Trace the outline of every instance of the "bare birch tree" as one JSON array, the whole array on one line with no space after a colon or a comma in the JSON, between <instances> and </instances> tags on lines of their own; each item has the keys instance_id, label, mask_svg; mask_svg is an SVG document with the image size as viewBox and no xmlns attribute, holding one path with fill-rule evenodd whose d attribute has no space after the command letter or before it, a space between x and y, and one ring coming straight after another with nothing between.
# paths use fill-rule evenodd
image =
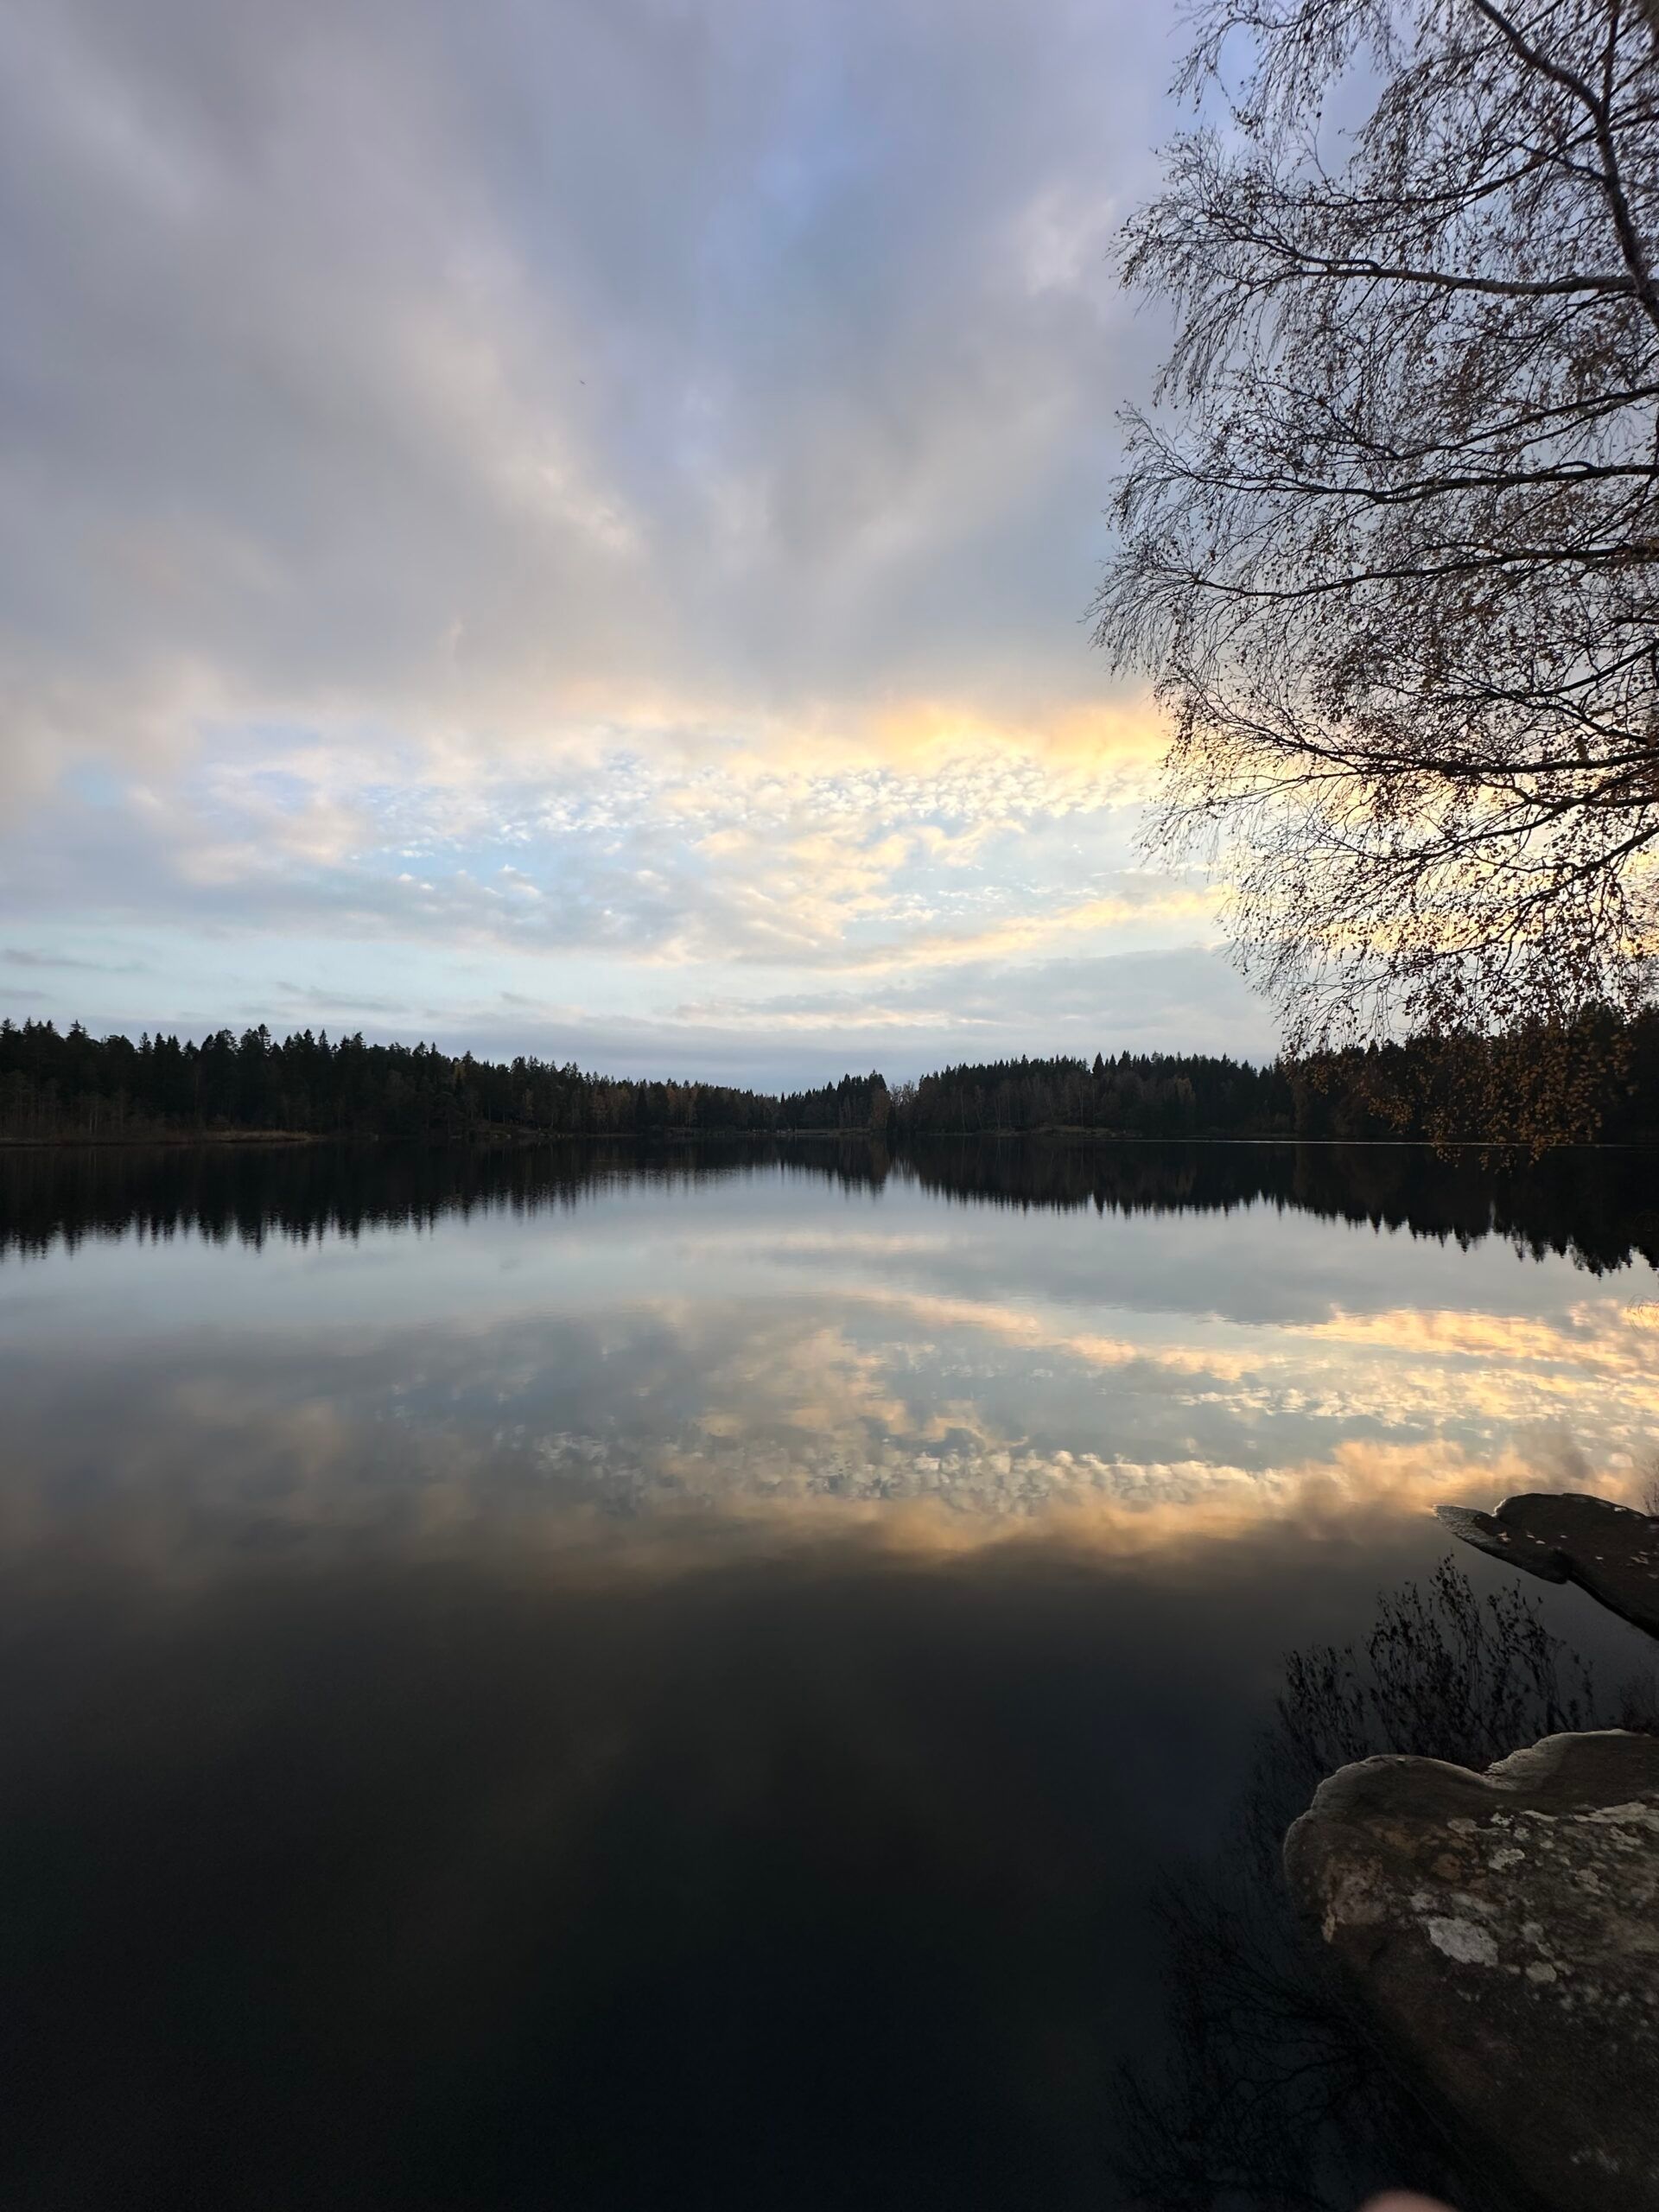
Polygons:
<instances>
[{"instance_id":1,"label":"bare birch tree","mask_svg":"<svg viewBox=\"0 0 1659 2212\"><path fill-rule=\"evenodd\" d=\"M1126 281L1173 303L1177 334L1152 411L1134 415L1116 501L1121 549L1102 586L1099 636L1122 665L1148 671L1174 719L1157 840L1219 862L1243 968L1282 1006L1292 1049L1315 1052L1387 1033L1491 1034L1572 1023L1589 1007L1634 1007L1650 990L1659 918L1659 0L1198 0L1182 86L1221 110L1167 149L1164 191L1127 228Z\"/></svg>"}]
</instances>

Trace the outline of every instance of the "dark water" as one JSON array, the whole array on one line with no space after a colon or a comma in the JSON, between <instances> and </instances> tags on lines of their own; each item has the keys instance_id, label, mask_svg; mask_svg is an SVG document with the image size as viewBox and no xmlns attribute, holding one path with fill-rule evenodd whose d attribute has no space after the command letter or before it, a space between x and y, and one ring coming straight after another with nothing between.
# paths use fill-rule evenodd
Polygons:
<instances>
[{"instance_id":1,"label":"dark water","mask_svg":"<svg viewBox=\"0 0 1659 2212\"><path fill-rule=\"evenodd\" d=\"M1129 2202L1167 2152L1195 2203L1273 2201L1198 2184L1122 2081L1127 2061L1148 2095L1192 2064L1172 2002L1168 1898L1249 1878L1234 1821L1293 1647L1364 1637L1382 1591L1427 1576L1446 1550L1428 1508L1551 1482L1632 1496L1659 1439L1659 1179L1638 1154L1507 1176L1390 1149L954 1147L896 1163L867 1151L16 1154L0 1159L0 2202L29 2206L1109 2206ZM1442 2178L1408 2130L1344 2140L1344 2108L1313 2178L1338 2208L1369 2178ZM1548 1619L1615 1681L1635 1655L1573 1592L1540 1592ZM1262 2021L1250 2030L1288 2138L1309 2122ZM1508 1579L1470 1554L1478 1591Z\"/></svg>"}]
</instances>

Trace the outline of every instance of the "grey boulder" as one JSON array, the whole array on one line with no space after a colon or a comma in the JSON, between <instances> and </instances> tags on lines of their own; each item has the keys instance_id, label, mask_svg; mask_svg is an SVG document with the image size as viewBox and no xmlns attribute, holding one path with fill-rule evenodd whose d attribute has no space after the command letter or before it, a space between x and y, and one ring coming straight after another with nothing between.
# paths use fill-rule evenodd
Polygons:
<instances>
[{"instance_id":1,"label":"grey boulder","mask_svg":"<svg viewBox=\"0 0 1659 2212\"><path fill-rule=\"evenodd\" d=\"M1573 1582L1612 1611L1651 1635L1659 1636L1659 1518L1593 1496L1569 1493L1527 1493L1507 1498L1491 1514L1460 1506L1440 1506L1436 1517L1458 1537L1495 1557L1554 1583Z\"/></svg>"},{"instance_id":2,"label":"grey boulder","mask_svg":"<svg viewBox=\"0 0 1659 2212\"><path fill-rule=\"evenodd\" d=\"M1659 1738L1614 1731L1550 1737L1478 1774L1438 1760L1376 1757L1344 1768L1325 1782L1286 1840L1289 1885L1391 2064L1427 2107L1469 2173L1516 2206L1557 2212L1659 2212Z\"/></svg>"}]
</instances>

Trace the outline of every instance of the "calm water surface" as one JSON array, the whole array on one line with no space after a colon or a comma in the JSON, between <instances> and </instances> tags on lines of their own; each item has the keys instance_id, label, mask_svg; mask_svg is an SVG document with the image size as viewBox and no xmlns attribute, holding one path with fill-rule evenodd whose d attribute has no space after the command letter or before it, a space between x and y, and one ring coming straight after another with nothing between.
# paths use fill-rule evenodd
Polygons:
<instances>
[{"instance_id":1,"label":"calm water surface","mask_svg":"<svg viewBox=\"0 0 1659 2212\"><path fill-rule=\"evenodd\" d=\"M1428 1574L1445 1550L1428 1509L1545 1483L1634 1495L1659 1433L1659 1177L1639 1154L1505 1177L1404 1151L961 1146L895 1163L869 1151L38 1154L0 1157L0 1959L5 1988L0 2201L22 2206L1109 2206L1130 2202L1145 2147L1122 2086L1185 2063L1156 1895L1222 1866L1289 1648L1364 1637L1381 1591ZM1629 1645L1573 1592L1541 1592L1551 1624L1617 1676ZM1480 1590L1507 1579L1470 1554Z\"/></svg>"}]
</instances>

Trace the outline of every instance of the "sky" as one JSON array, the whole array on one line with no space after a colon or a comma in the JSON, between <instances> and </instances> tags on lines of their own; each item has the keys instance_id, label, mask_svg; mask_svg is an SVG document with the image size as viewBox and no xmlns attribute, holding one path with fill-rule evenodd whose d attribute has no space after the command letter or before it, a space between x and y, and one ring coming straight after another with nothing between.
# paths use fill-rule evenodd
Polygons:
<instances>
[{"instance_id":1,"label":"sky","mask_svg":"<svg viewBox=\"0 0 1659 2212\"><path fill-rule=\"evenodd\" d=\"M1274 1027L1226 960L1215 886L1149 859L1139 838L1163 738L1156 709L1090 642L1121 407L1149 395L1166 326L1119 289L1109 253L1116 225L1154 186L1177 53L1174 11L1091 0L9 0L0 49L0 1012L133 1033L268 1023L768 1085L1027 1052L1196 1048L1270 1055Z\"/></svg>"}]
</instances>

